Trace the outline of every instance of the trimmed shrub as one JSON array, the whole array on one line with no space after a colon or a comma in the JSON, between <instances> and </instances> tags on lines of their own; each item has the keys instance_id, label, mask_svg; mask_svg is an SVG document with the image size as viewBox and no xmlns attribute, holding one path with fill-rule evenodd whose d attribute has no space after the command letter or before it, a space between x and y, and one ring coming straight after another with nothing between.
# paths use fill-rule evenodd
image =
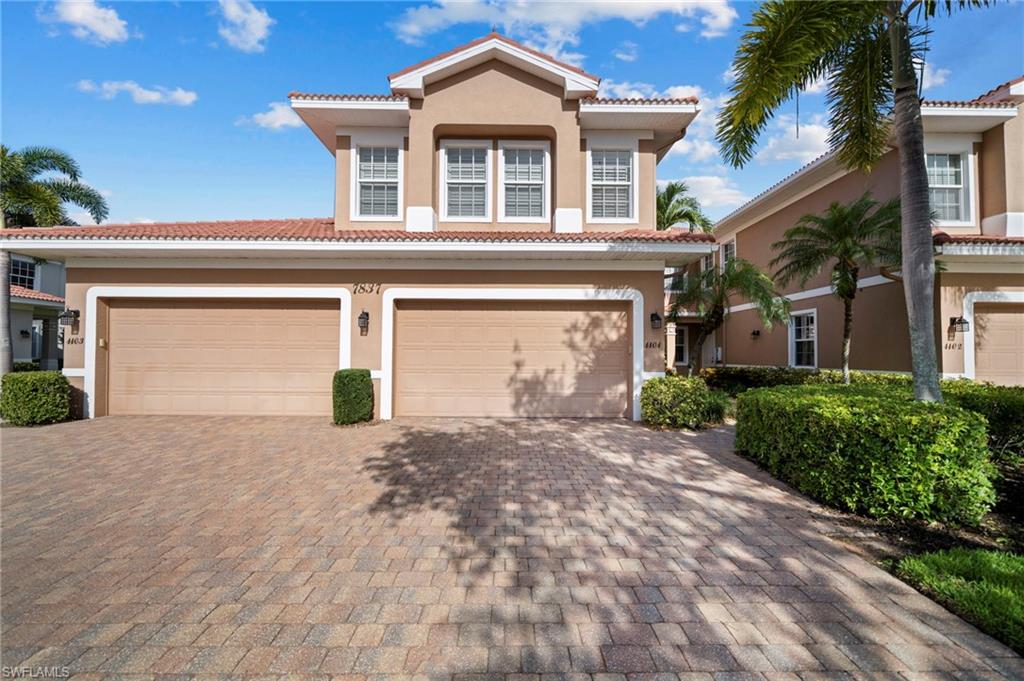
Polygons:
<instances>
[{"instance_id":1,"label":"trimmed shrub","mask_svg":"<svg viewBox=\"0 0 1024 681\"><path fill-rule=\"evenodd\" d=\"M666 376L652 379L644 383L641 392L641 411L644 422L657 427L700 429L723 420L730 403L725 393L709 389L706 383L699 377Z\"/></svg>"},{"instance_id":2,"label":"trimmed shrub","mask_svg":"<svg viewBox=\"0 0 1024 681\"><path fill-rule=\"evenodd\" d=\"M343 369L335 372L333 379L333 420L335 424L348 424L371 420L373 413L373 389L370 370L365 369Z\"/></svg>"},{"instance_id":3,"label":"trimmed shrub","mask_svg":"<svg viewBox=\"0 0 1024 681\"><path fill-rule=\"evenodd\" d=\"M3 377L0 389L0 414L9 424L21 426L53 423L67 420L70 415L70 385L60 371L31 371L33 372L9 373Z\"/></svg>"},{"instance_id":4,"label":"trimmed shrub","mask_svg":"<svg viewBox=\"0 0 1024 681\"><path fill-rule=\"evenodd\" d=\"M818 372L816 370L800 369L788 367L714 367L701 370L700 375L711 388L722 390L734 397L749 389L782 385L797 385L807 383L815 379Z\"/></svg>"},{"instance_id":5,"label":"trimmed shrub","mask_svg":"<svg viewBox=\"0 0 1024 681\"><path fill-rule=\"evenodd\" d=\"M960 407L984 415L988 422L989 446L995 459L1008 461L1017 458L1024 457L1024 387L1001 386L964 379L942 381L942 389L945 401Z\"/></svg>"},{"instance_id":6,"label":"trimmed shrub","mask_svg":"<svg viewBox=\"0 0 1024 681\"><path fill-rule=\"evenodd\" d=\"M12 372L23 372L40 371L41 367L39 362L32 360L34 361L17 361L13 363Z\"/></svg>"},{"instance_id":7,"label":"trimmed shrub","mask_svg":"<svg viewBox=\"0 0 1024 681\"><path fill-rule=\"evenodd\" d=\"M992 482L996 470L989 460L985 418L952 404L936 404L913 401L905 391L895 392L867 386L787 386L750 390L738 396L736 448L765 466L772 474L819 501L850 511L878 518L918 518L976 525L996 500Z\"/></svg>"}]
</instances>

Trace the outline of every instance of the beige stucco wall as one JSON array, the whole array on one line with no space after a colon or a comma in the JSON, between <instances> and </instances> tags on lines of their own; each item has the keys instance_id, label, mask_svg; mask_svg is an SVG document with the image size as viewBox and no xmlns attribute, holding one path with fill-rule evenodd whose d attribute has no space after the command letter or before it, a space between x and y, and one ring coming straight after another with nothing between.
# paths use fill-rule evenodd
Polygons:
<instances>
[{"instance_id":1,"label":"beige stucco wall","mask_svg":"<svg viewBox=\"0 0 1024 681\"><path fill-rule=\"evenodd\" d=\"M944 374L959 374L964 371L963 340L963 333L949 333L947 328L950 317L958 317L964 314L963 299L968 293L978 291L1024 291L1024 267L1020 273L959 273L943 272L938 275L938 288L936 321L939 331L940 366ZM975 327L974 333L983 333Z\"/></svg>"},{"instance_id":2,"label":"beige stucco wall","mask_svg":"<svg viewBox=\"0 0 1024 681\"><path fill-rule=\"evenodd\" d=\"M578 119L578 101L564 99L562 87L497 60L491 60L427 86L423 99L410 100L410 117L407 137L404 193L405 207L432 206L437 216L439 230L470 231L513 230L522 231L535 230L550 231L551 224L498 222L497 189L497 140L502 139L543 140L550 142L552 176L551 217L558 208L580 209L586 221L586 143ZM490 140L492 148L491 220L487 222L450 222L441 220L439 171L441 139L471 139ZM584 229L591 231L616 231L624 229L654 229L654 206L656 154L652 140L641 140L639 146L640 161L637 174L639 195L638 222L627 224L584 224ZM336 153L336 224L339 229L384 228L403 228L403 223L376 223L352 222L349 217L350 170L348 137L339 137Z\"/></svg>"},{"instance_id":3,"label":"beige stucco wall","mask_svg":"<svg viewBox=\"0 0 1024 681\"><path fill-rule=\"evenodd\" d=\"M983 133L979 152L980 198L982 219L1008 212L1024 212L1024 115L1019 111L1018 116Z\"/></svg>"},{"instance_id":4,"label":"beige stucco wall","mask_svg":"<svg viewBox=\"0 0 1024 681\"><path fill-rule=\"evenodd\" d=\"M381 284L379 292L352 294L351 359L353 368L381 369L381 349L382 294L391 287L549 287L635 288L644 295L644 365L644 371L662 371L664 367L664 330L651 330L648 320L650 312L663 312L663 280L661 271L550 271L426 270L230 269L73 268L68 270L67 306L83 311L78 326L66 330L65 368L83 368L85 364L83 340L86 326L86 296L89 288L96 285L282 286L343 286L352 290L355 283ZM106 372L106 352L100 348L98 352L97 391L102 397ZM361 336L355 319L364 309L370 314L369 334ZM99 338L105 338L105 306L99 305ZM97 414L102 415L103 399L97 399ZM295 356L302 356L300 346Z\"/></svg>"}]
</instances>

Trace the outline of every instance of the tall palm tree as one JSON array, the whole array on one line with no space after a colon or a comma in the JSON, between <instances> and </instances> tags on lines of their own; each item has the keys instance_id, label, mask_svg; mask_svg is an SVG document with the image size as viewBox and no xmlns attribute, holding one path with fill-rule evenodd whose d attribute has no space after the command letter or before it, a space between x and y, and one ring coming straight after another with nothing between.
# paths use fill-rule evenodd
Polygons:
<instances>
[{"instance_id":1,"label":"tall palm tree","mask_svg":"<svg viewBox=\"0 0 1024 681\"><path fill-rule=\"evenodd\" d=\"M677 224L685 223L690 225L691 231L695 227L705 232L710 232L713 227L713 223L704 213L697 198L689 194L690 189L684 182L674 181L657 188L657 222L656 226L658 230L665 230Z\"/></svg>"},{"instance_id":2,"label":"tall palm tree","mask_svg":"<svg viewBox=\"0 0 1024 681\"><path fill-rule=\"evenodd\" d=\"M921 57L920 43L927 30L913 24L955 9L990 5L990 0L841 0L808 3L800 0L770 0L754 11L748 32L742 38L733 63L736 78L731 96L719 114L717 136L724 157L739 168L753 157L758 138L779 107L809 82L827 77L830 133L829 142L841 161L850 168L868 172L889 148L890 142L898 149L901 164L902 270L910 333L915 398L941 402L935 343L934 310L934 263L918 82L914 59Z\"/></svg>"},{"instance_id":3,"label":"tall palm tree","mask_svg":"<svg viewBox=\"0 0 1024 681\"><path fill-rule=\"evenodd\" d=\"M772 249L780 253L771 262L771 267L777 267L775 278L780 287L798 279L802 287L831 263L831 285L833 293L844 303L843 337L841 359L844 384L850 384L849 362L854 302L860 269L899 261L900 204L896 198L880 206L867 194L848 204L833 202L823 215L804 215L793 228L786 230L784 239L773 244Z\"/></svg>"},{"instance_id":4,"label":"tall palm tree","mask_svg":"<svg viewBox=\"0 0 1024 681\"><path fill-rule=\"evenodd\" d=\"M75 204L85 209L97 223L108 217L108 208L100 192L80 181L81 171L75 160L64 152L49 147L26 147L18 151L12 151L0 144L0 228L31 226L45 227L75 224L65 212L65 204ZM0 250L0 347L0 375L9 373L13 367L10 315L10 253Z\"/></svg>"},{"instance_id":5,"label":"tall palm tree","mask_svg":"<svg viewBox=\"0 0 1024 681\"><path fill-rule=\"evenodd\" d=\"M724 322L733 296L744 297L753 304L766 328L770 330L774 323L786 321L789 311L789 302L777 292L771 277L746 260L731 257L721 268L713 267L694 277L686 277L680 280L668 314L668 319L677 319L682 308L692 308L698 313L699 319L694 349L690 354L688 367L691 374L701 361L703 344Z\"/></svg>"}]
</instances>

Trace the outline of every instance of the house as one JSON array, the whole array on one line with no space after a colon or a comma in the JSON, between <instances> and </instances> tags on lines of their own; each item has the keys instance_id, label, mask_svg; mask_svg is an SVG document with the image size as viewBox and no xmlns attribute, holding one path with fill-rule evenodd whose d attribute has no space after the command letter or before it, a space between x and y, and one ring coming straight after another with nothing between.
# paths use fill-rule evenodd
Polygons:
<instances>
[{"instance_id":1,"label":"house","mask_svg":"<svg viewBox=\"0 0 1024 681\"><path fill-rule=\"evenodd\" d=\"M970 101L926 101L921 104L932 209L937 215L935 246L941 266L936 278L936 338L941 372L947 377L966 377L1008 384L1024 384L1024 118L1020 113L1024 98L1024 77L1001 85ZM848 171L831 152L798 170L719 221L713 233L721 249L688 269L719 267L725 258L740 257L770 272L771 246L805 214L820 214L833 202L850 202L869 190L877 201L898 197L900 180L898 152L890 150L869 175ZM793 304L789 324L766 331L748 302L735 300L724 325L706 347L705 364L838 368L840 364L843 306L831 293L828 270L803 286L796 282L783 291ZM902 284L876 270L862 271L855 303L851 368L873 371L910 371L911 365L908 328ZM670 327L671 362L685 361L694 330L685 317Z\"/></svg>"},{"instance_id":2,"label":"house","mask_svg":"<svg viewBox=\"0 0 1024 681\"><path fill-rule=\"evenodd\" d=\"M59 336L58 316L64 308L64 294L65 279L64 266L62 262L15 255L11 257L10 284L10 317L13 359L16 363L29 362L38 364L40 368L48 370L60 368L62 348Z\"/></svg>"},{"instance_id":3,"label":"house","mask_svg":"<svg viewBox=\"0 0 1024 681\"><path fill-rule=\"evenodd\" d=\"M389 76L389 95L291 94L292 106L333 159L337 190L333 218L102 226L5 231L1 247L31 256L67 261L67 306L80 316L66 329L65 373L80 391L85 414L330 414L332 372L342 366L370 369L375 388L375 416L639 416L639 392L644 379L664 373L663 274L665 266L684 266L717 249L712 236L655 230L655 168L700 110L696 99L621 100L597 97L599 78L494 33Z\"/></svg>"}]
</instances>

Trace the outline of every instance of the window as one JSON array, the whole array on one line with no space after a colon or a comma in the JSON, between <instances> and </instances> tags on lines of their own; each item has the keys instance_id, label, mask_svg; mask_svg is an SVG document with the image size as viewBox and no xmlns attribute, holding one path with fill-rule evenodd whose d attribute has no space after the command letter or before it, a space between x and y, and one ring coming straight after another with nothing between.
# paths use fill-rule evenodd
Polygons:
<instances>
[{"instance_id":1,"label":"window","mask_svg":"<svg viewBox=\"0 0 1024 681\"><path fill-rule=\"evenodd\" d=\"M633 152L628 150L592 150L591 155L591 218L599 220L603 219L624 220L633 218Z\"/></svg>"},{"instance_id":2,"label":"window","mask_svg":"<svg viewBox=\"0 0 1024 681\"><path fill-rule=\"evenodd\" d=\"M374 146L370 147L358 147L358 216L363 217L399 217L399 149L395 147Z\"/></svg>"},{"instance_id":3,"label":"window","mask_svg":"<svg viewBox=\"0 0 1024 681\"><path fill-rule=\"evenodd\" d=\"M816 310L810 310L791 313L789 330L790 342L790 365L794 367L807 368L817 368L816 355L817 348L816 329Z\"/></svg>"},{"instance_id":4,"label":"window","mask_svg":"<svg viewBox=\"0 0 1024 681\"><path fill-rule=\"evenodd\" d=\"M680 292L686 289L688 278L688 273L686 268L681 267L679 268L667 268L665 274L665 292Z\"/></svg>"},{"instance_id":5,"label":"window","mask_svg":"<svg viewBox=\"0 0 1024 681\"><path fill-rule=\"evenodd\" d=\"M714 253L710 253L705 255L701 259L701 272L713 269L714 265Z\"/></svg>"},{"instance_id":6,"label":"window","mask_svg":"<svg viewBox=\"0 0 1024 681\"><path fill-rule=\"evenodd\" d=\"M499 220L510 222L546 222L549 218L549 142L499 142L499 167L501 174L501 180L499 186Z\"/></svg>"},{"instance_id":7,"label":"window","mask_svg":"<svg viewBox=\"0 0 1024 681\"><path fill-rule=\"evenodd\" d=\"M468 221L490 220L490 200L489 196L490 172L490 140L479 142L442 142L442 148L444 161L442 196L443 220Z\"/></svg>"},{"instance_id":8,"label":"window","mask_svg":"<svg viewBox=\"0 0 1024 681\"><path fill-rule=\"evenodd\" d=\"M736 241L734 239L722 245L721 258L722 269L724 270L725 264L729 261L735 259L736 255Z\"/></svg>"},{"instance_id":9,"label":"window","mask_svg":"<svg viewBox=\"0 0 1024 681\"><path fill-rule=\"evenodd\" d=\"M687 326L676 325L674 363L677 365L687 365L689 362L687 344Z\"/></svg>"},{"instance_id":10,"label":"window","mask_svg":"<svg viewBox=\"0 0 1024 681\"><path fill-rule=\"evenodd\" d=\"M10 284L24 287L30 289L35 289L36 265L34 261L12 258L10 268Z\"/></svg>"},{"instance_id":11,"label":"window","mask_svg":"<svg viewBox=\"0 0 1024 681\"><path fill-rule=\"evenodd\" d=\"M940 221L966 221L964 193L963 155L952 153L930 153L925 155L929 189L929 199L931 210L936 213Z\"/></svg>"}]
</instances>

